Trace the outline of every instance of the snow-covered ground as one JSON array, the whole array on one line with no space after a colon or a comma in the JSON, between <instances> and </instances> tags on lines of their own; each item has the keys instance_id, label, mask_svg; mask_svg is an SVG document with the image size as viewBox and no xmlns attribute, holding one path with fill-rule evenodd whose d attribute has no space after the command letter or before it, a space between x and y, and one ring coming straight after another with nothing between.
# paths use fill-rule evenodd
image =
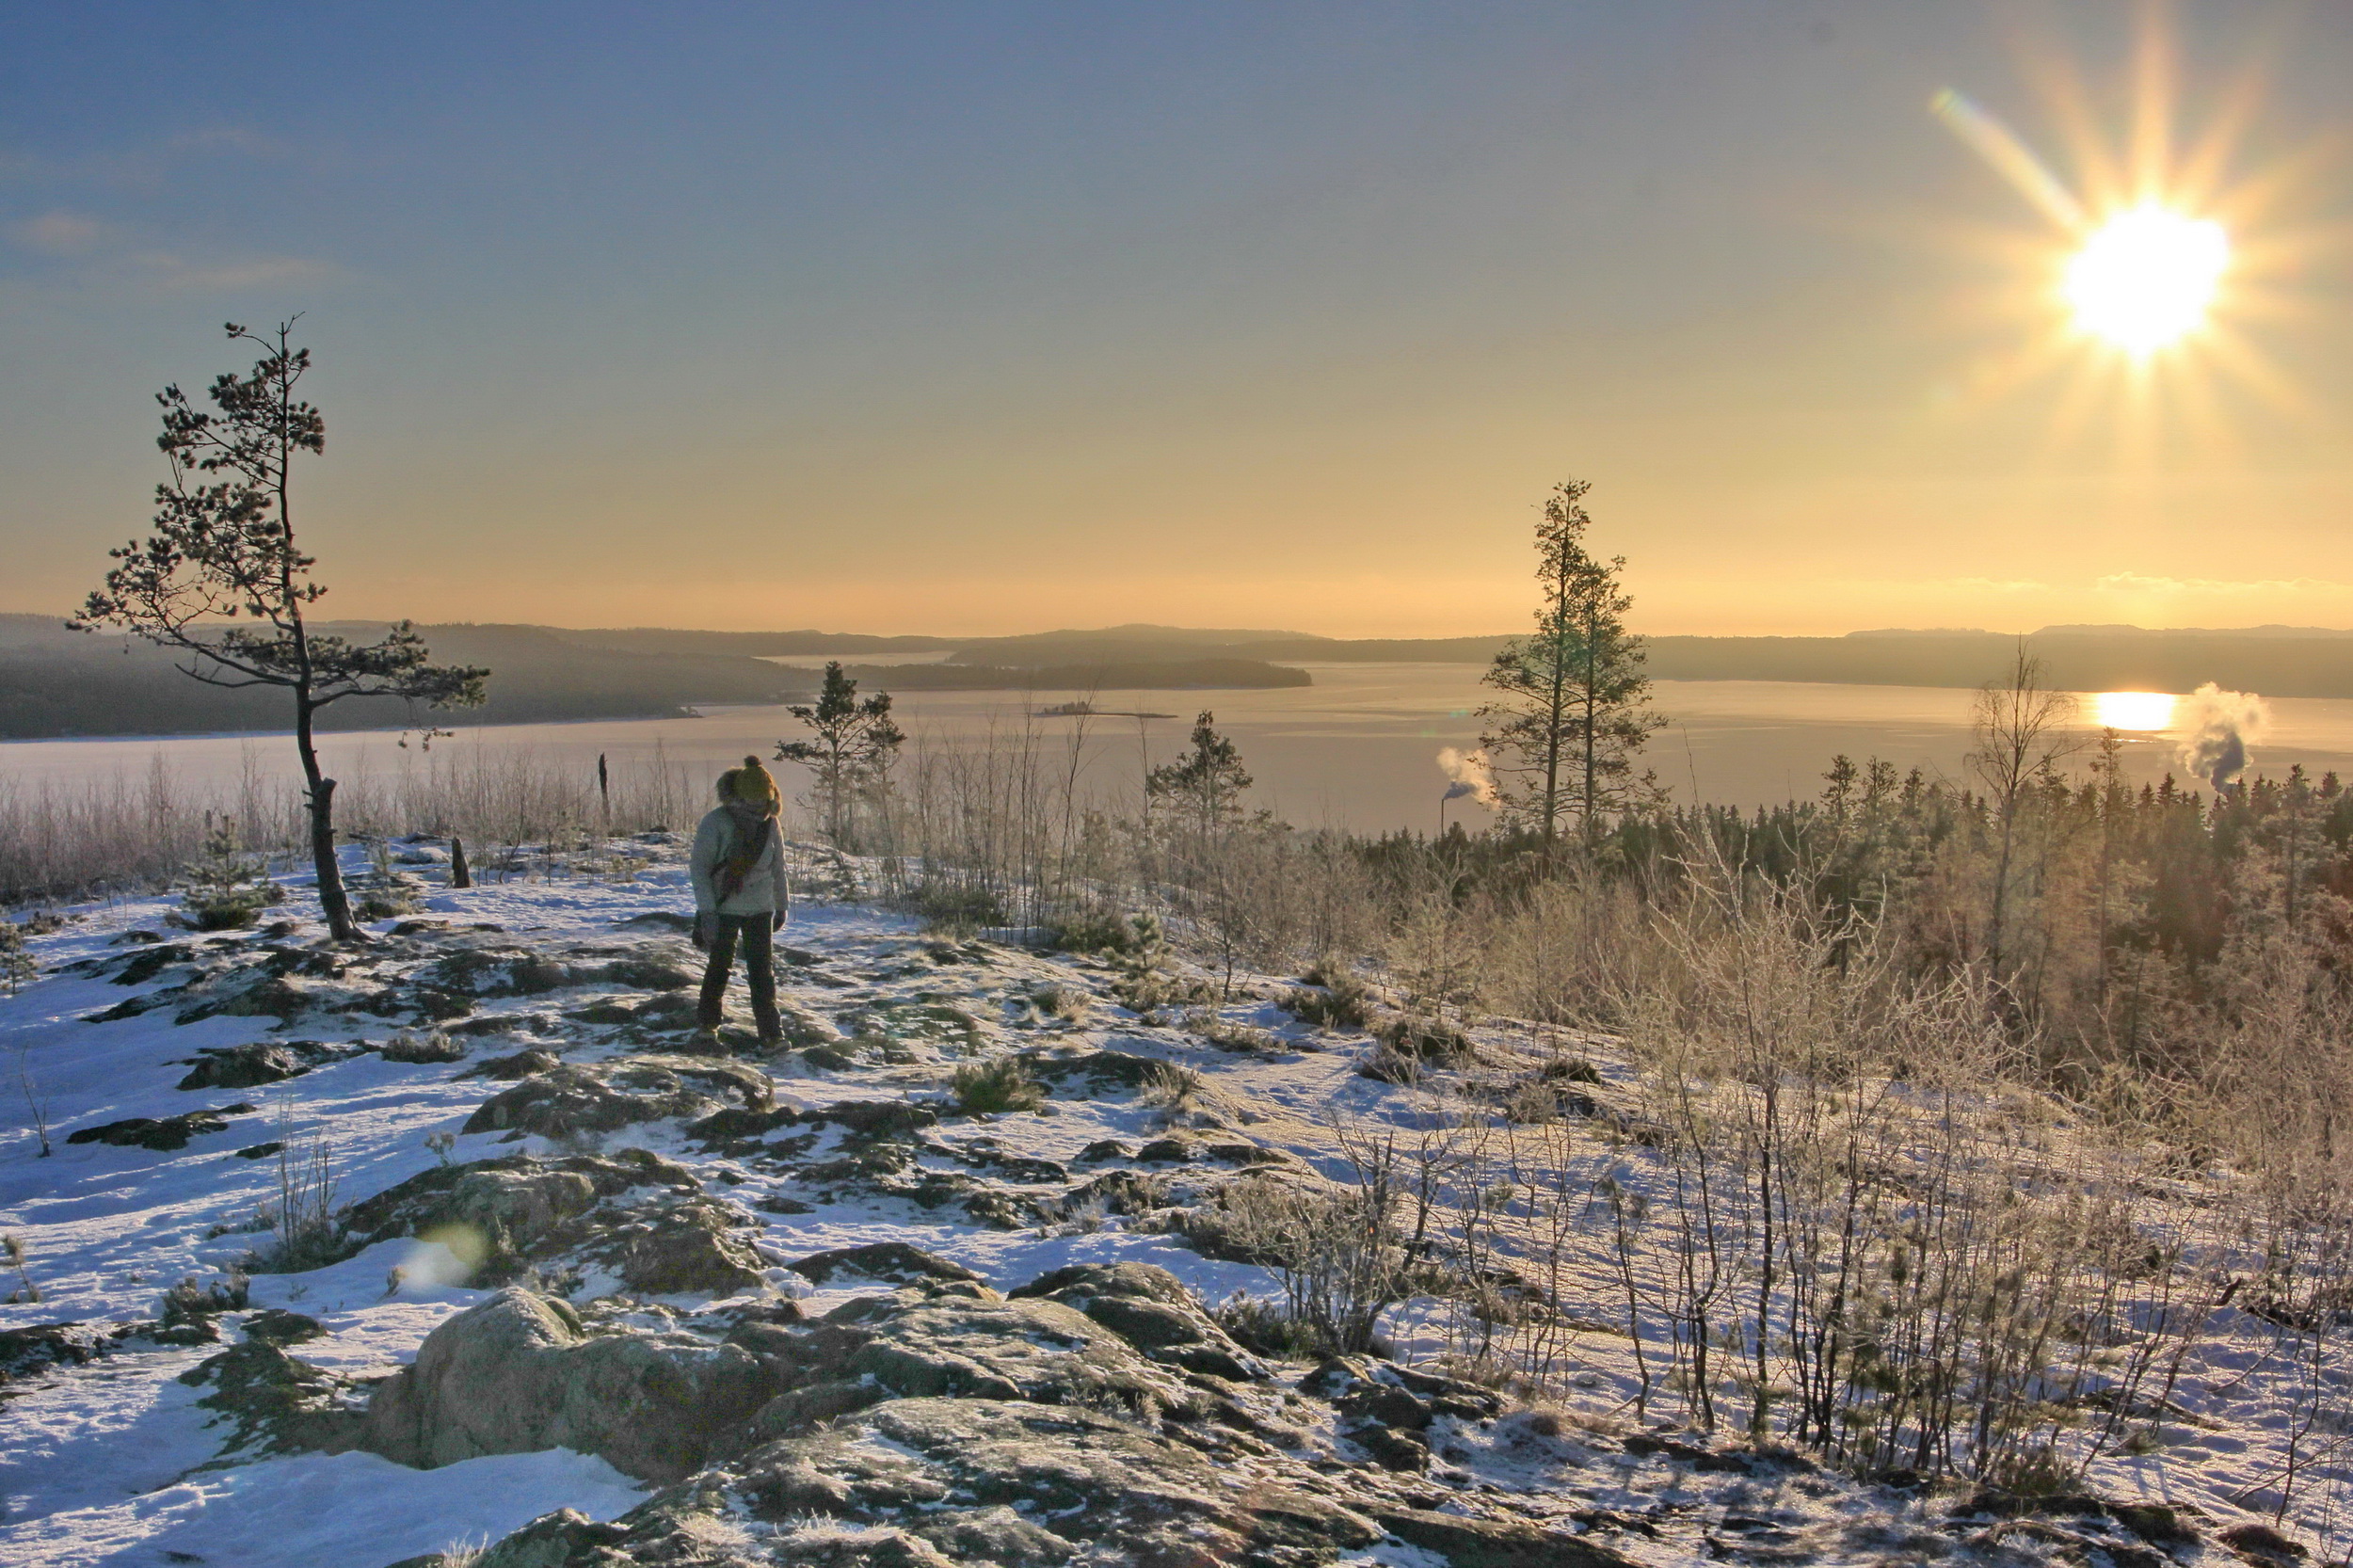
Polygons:
<instances>
[{"instance_id":1,"label":"snow-covered ground","mask_svg":"<svg viewBox=\"0 0 2353 1568\"><path fill-rule=\"evenodd\" d=\"M0 1278L0 1332L61 1321L115 1328L155 1320L162 1292L184 1280L230 1288L257 1248L256 1215L279 1201L289 1152L326 1151L338 1204L367 1198L442 1163L636 1146L685 1164L708 1189L758 1215L767 1287L816 1313L875 1288L841 1277L813 1285L781 1265L835 1248L899 1240L965 1266L1002 1290L1070 1263L1136 1261L1167 1268L1207 1303L1275 1288L1267 1270L1202 1256L1175 1236L1102 1217L1079 1224L977 1223L966 1207L810 1176L807 1161L717 1151L675 1122L649 1121L596 1141L463 1128L499 1084L467 1074L488 1058L536 1048L581 1065L666 1048L653 1022L616 1022L647 993L594 975L616 959L695 962L674 929L643 918L691 906L675 844L648 844L650 869L451 889L422 867L422 904L339 965L296 895L261 932L206 936L171 928L166 897L85 908L31 943L42 974L0 1006L0 1083L16 1112L0 1151L0 1228L23 1241L24 1279ZM560 1450L492 1455L421 1471L366 1453L222 1454L227 1427L182 1378L268 1309L303 1315L323 1331L294 1352L360 1390L408 1362L433 1328L486 1296L441 1244L401 1238L306 1273L251 1273L244 1304L218 1317L216 1342L130 1336L87 1364L37 1368L0 1384L0 1564L235 1563L245 1568L372 1568L453 1545L491 1541L559 1507L611 1520L648 1494L602 1459ZM811 1067L800 1052L761 1059L776 1105L805 1112L856 1099L936 1101L953 1063L1012 1048L1160 1058L1202 1072L1209 1090L1197 1121L1267 1150L1274 1170L1343 1174L1334 1122L1413 1124L1412 1096L1354 1072L1370 1045L1361 1033L1320 1034L1276 1010L1257 984L1219 1010L1225 1022L1274 1032L1279 1048L1230 1053L1115 1005L1103 964L990 944L928 941L911 920L860 904L804 905L779 940L797 951L779 972L796 1015L871 1043L853 1066ZM1441 1428L1433 1477L1467 1490L1518 1495L1537 1518L1648 1520L1615 1540L1620 1552L1665 1564L1706 1554L1760 1560L1913 1560L1961 1547L2081 1559L2098 1538L1943 1523L1952 1502L1864 1486L1800 1465L1769 1479L1694 1465L1626 1435L1634 1368L1624 1336L1595 1332L1579 1342L1571 1386L1585 1395L1591 1429L1505 1420ZM2216 1528L2241 1520L2279 1465L2288 1416L2271 1388L2277 1340L2223 1313L2178 1385L2184 1421L2160 1451L2103 1461L2088 1481L2103 1496L2192 1505ZM1124 1084L1061 1090L1042 1113L944 1121L910 1173L1020 1200L1056 1199L1110 1141L1128 1151L1168 1132L1171 1119ZM404 1064L370 1048L422 1029L407 1007L429 967L483 945L528 950L574 966L563 984L482 995L450 1027L467 1060ZM204 1050L300 1041L316 1064L251 1088L176 1088ZM177 1150L68 1138L79 1129L219 1111ZM271 950L282 954L275 1013L215 1009ZM1424 1302L1393 1316L1394 1337L1408 1357L1438 1350L1438 1313ZM1499 1023L1481 1044L1538 1060L1552 1045ZM1597 1266L1575 1286L1603 1317L1618 1288ZM1423 1548L1390 1544L1359 1557L1406 1567L1441 1560ZM126 954L166 955L134 984L120 984ZM590 1272L575 1300L617 1288Z\"/></svg>"}]
</instances>

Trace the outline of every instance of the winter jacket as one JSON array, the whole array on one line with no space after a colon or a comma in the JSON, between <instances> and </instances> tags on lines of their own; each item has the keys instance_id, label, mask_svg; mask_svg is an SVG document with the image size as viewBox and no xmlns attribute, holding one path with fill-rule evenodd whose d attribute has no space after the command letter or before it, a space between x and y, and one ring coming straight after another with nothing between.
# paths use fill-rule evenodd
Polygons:
<instances>
[{"instance_id":1,"label":"winter jacket","mask_svg":"<svg viewBox=\"0 0 2353 1568\"><path fill-rule=\"evenodd\" d=\"M713 882L714 872L745 830L728 808L723 807L711 810L700 822L689 861L697 912L735 916L789 911L789 886L783 854L780 825L772 823L766 847L731 898L718 899Z\"/></svg>"}]
</instances>

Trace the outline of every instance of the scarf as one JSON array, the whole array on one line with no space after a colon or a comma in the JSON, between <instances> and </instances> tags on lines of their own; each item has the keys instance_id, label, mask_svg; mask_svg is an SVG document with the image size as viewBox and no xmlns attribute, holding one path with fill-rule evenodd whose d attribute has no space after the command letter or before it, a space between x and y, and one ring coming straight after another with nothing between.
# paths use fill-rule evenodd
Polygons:
<instances>
[{"instance_id":1,"label":"scarf","mask_svg":"<svg viewBox=\"0 0 2353 1568\"><path fill-rule=\"evenodd\" d=\"M776 827L776 818L755 806L730 801L724 806L734 832L734 845L714 866L712 881L717 901L723 903L734 897L767 850Z\"/></svg>"}]
</instances>

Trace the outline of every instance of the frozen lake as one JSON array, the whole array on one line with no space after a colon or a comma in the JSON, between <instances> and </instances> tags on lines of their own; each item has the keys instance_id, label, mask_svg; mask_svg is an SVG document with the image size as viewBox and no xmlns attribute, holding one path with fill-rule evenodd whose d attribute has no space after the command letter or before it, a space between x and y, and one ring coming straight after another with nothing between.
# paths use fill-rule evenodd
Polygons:
<instances>
[{"instance_id":1,"label":"frozen lake","mask_svg":"<svg viewBox=\"0 0 2353 1568\"><path fill-rule=\"evenodd\" d=\"M1165 761L1180 748L1194 712L1208 707L1240 745L1259 802L1300 824L1337 823L1361 829L1434 828L1445 778L1434 760L1439 748L1477 744L1480 666L1463 664L1311 665L1313 687L1272 690L1095 694L1096 707L1176 715L1144 722L1098 716L1087 722L1082 764L1095 786L1132 792L1145 761ZM1967 690L1753 681L1657 681L1653 706L1671 722L1653 740L1648 760L1675 796L1749 806L1815 793L1833 755L1872 756L1959 779L1968 747L1971 695ZM517 747L592 772L600 752L618 769L662 756L712 774L751 751L765 757L798 727L780 708L715 709L697 718L481 728L436 743L436 752ZM0 744L0 784L62 783L105 774L144 775L157 761L186 784L231 783L248 768L291 776L293 753L282 736L184 737ZM904 693L895 707L913 746L955 744L1019 734L1025 723L1056 752L1070 743L1077 720L1026 715L1023 693ZM2273 701L2267 737L2253 747L2257 770L2278 775L2295 761L2353 775L2353 699L2286 698ZM421 761L390 732L330 735L323 745L337 776L395 773ZM2178 738L2157 729L2131 735L2128 764L2136 781L2176 769ZM1080 694L1053 691L1028 698L1033 708L1064 703ZM2165 722L2162 704L2139 722Z\"/></svg>"}]
</instances>

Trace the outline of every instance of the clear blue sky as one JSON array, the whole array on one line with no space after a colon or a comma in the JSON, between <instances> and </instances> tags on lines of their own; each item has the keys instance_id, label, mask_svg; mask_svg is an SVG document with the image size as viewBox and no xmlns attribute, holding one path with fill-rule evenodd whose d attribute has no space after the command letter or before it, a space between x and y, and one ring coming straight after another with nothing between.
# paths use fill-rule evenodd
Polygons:
<instances>
[{"instance_id":1,"label":"clear blue sky","mask_svg":"<svg viewBox=\"0 0 2353 1568\"><path fill-rule=\"evenodd\" d=\"M2266 192L2242 242L2265 270L2233 335L2273 385L2193 366L2147 410L2068 367L2009 375L2043 336L2057 240L1926 111L1938 88L1962 88L2075 177L2055 71L2083 79L2090 125L2123 138L2137 14L2128 8L1721 1L1527 6L1482 4L0 6L0 610L69 607L147 514L154 390L234 364L217 324L304 311L330 443L302 496L335 609L439 619L997 632L1141 618L1403 635L1508 628L1526 614L1527 524L1552 481L1590 477L1603 548L1629 555L1640 622L1657 630L1818 631L1893 623L2353 621L2345 84L2353 80L2353 12L2239 3L2176 11L2180 132L2193 141L2251 57L2257 72L2224 186Z\"/></svg>"}]
</instances>

